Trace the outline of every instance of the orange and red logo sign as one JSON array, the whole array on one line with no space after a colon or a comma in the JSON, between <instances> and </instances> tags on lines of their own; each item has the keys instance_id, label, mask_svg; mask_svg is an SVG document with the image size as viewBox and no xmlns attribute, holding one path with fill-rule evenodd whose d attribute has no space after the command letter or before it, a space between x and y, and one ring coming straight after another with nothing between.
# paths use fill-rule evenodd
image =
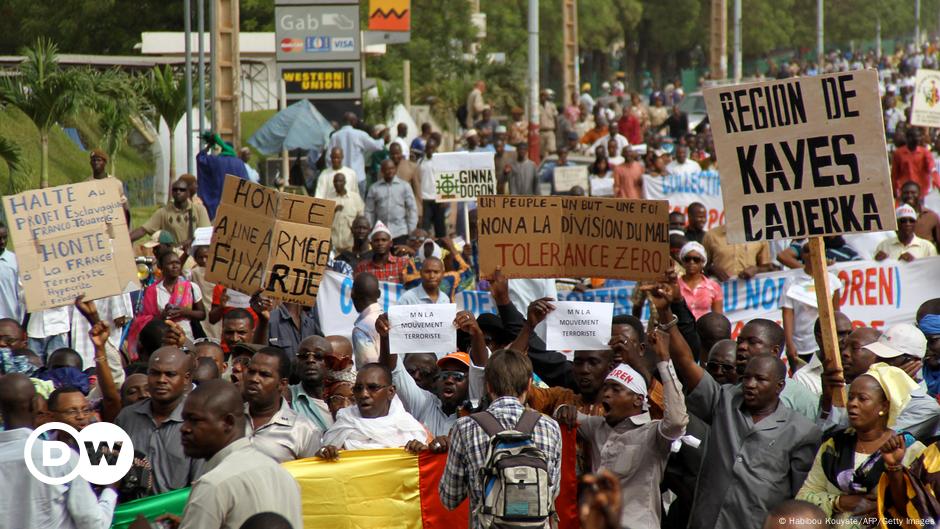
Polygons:
<instances>
[{"instance_id":1,"label":"orange and red logo sign","mask_svg":"<svg viewBox=\"0 0 940 529\"><path fill-rule=\"evenodd\" d=\"M286 38L281 40L280 46L282 51L286 53L297 52L302 52L304 49L304 42L302 39L292 38Z\"/></svg>"},{"instance_id":2,"label":"orange and red logo sign","mask_svg":"<svg viewBox=\"0 0 940 529\"><path fill-rule=\"evenodd\" d=\"M406 32L410 31L410 0L370 0L369 9L369 29L375 31Z\"/></svg>"}]
</instances>

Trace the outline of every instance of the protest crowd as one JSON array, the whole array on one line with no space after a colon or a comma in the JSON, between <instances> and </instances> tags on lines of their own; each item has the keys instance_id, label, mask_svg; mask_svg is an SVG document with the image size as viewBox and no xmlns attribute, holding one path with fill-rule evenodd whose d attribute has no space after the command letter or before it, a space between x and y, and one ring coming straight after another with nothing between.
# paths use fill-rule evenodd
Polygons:
<instances>
[{"instance_id":1,"label":"protest crowd","mask_svg":"<svg viewBox=\"0 0 940 529\"><path fill-rule=\"evenodd\" d=\"M807 238L731 243L722 204L715 142L708 121L692 126L679 104L686 95L678 82L631 94L620 76L560 102L551 90L541 91L540 165L528 159L528 131L522 108L491 108L483 79L468 94L454 153L486 153L495 167L496 195L668 200L669 262L660 278L634 281L573 274L531 277L481 267L483 202L441 203L432 163L446 157L444 136L426 123L412 142L403 141L408 131L365 126L347 114L318 158L320 170L305 182L308 195L336 203L328 224L330 246L314 306L212 282L222 249L204 230L224 216L225 203L204 204L192 174L173 181L170 200L140 226L128 226L142 263L141 291L28 311L23 276L31 272L7 246L12 217L0 229L0 528L94 528L121 527L242 528L310 528L311 508L360 473L367 487L396 480L402 466L437 470L409 521L359 489L356 502L330 495L330 512L364 516L368 527L431 527L431 513L461 512L468 527L563 527L608 528L933 527L940 509L940 290L936 282L908 283L904 277L937 278L940 219L925 203L939 186L940 131L909 124L916 69L939 66L940 49L931 44L887 56L832 53L824 64L773 65L766 78L784 79L873 68L877 70L897 230L824 237L841 370L827 362ZM78 477L66 486L45 484L31 477L22 455L30 432L52 421L81 430L97 422L115 423L133 440L133 465L122 481L100 486ZM565 302L613 302L602 318L565 326ZM91 181L107 180L104 152L90 154ZM449 349L408 348L430 336L448 336ZM582 347L558 350L552 324ZM375 449L402 449L393 472L389 462ZM604 342L577 341L601 327ZM319 472L308 484L298 475Z\"/></svg>"}]
</instances>

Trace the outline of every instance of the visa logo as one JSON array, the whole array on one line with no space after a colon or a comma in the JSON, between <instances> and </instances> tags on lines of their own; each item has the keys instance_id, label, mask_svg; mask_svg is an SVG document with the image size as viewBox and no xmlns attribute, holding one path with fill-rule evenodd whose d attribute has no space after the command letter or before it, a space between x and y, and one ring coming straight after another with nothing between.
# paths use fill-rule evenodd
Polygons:
<instances>
[{"instance_id":1,"label":"visa logo","mask_svg":"<svg viewBox=\"0 0 940 529\"><path fill-rule=\"evenodd\" d=\"M339 51L355 51L355 43L354 38L350 37L334 37L332 40L332 46L334 50Z\"/></svg>"},{"instance_id":2,"label":"visa logo","mask_svg":"<svg viewBox=\"0 0 940 529\"><path fill-rule=\"evenodd\" d=\"M331 38L323 36L309 36L305 38L305 51L310 52L327 52L331 51Z\"/></svg>"}]
</instances>

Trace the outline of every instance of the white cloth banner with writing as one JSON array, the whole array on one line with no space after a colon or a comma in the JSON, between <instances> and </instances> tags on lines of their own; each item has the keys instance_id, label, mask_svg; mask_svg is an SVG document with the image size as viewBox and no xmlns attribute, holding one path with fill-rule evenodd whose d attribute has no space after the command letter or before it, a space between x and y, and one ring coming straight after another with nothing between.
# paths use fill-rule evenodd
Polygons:
<instances>
[{"instance_id":1,"label":"white cloth banner with writing","mask_svg":"<svg viewBox=\"0 0 940 529\"><path fill-rule=\"evenodd\" d=\"M454 325L457 309L455 304L422 304L418 305L398 305L388 308L390 329L389 336L389 346L391 354L420 353L450 353L456 351L457 333Z\"/></svg>"},{"instance_id":2,"label":"white cloth banner with writing","mask_svg":"<svg viewBox=\"0 0 940 529\"><path fill-rule=\"evenodd\" d=\"M840 310L848 315L856 326L871 326L882 330L899 323L913 323L917 309L924 301L940 296L936 287L940 282L940 256L905 263L892 261L861 261L837 264L828 269L840 280ZM782 271L762 274L748 280L732 279L722 284L724 299L724 312L733 325L733 337L737 334L746 322L757 317L782 322L780 306L785 281L797 271ZM324 335L349 336L358 315L349 296L353 279L328 270L321 281L317 307ZM579 292L558 292L558 301L590 301L611 303L614 314L630 314L632 309L631 295L635 286L633 282L619 281L616 286ZM461 291L454 297L459 310L467 310L477 315L497 312L488 291ZM382 297L379 302L387 312L405 290L401 285L381 282ZM649 314L647 304L642 310L642 319L647 321Z\"/></svg>"},{"instance_id":3,"label":"white cloth banner with writing","mask_svg":"<svg viewBox=\"0 0 940 529\"><path fill-rule=\"evenodd\" d=\"M718 172L713 170L707 170L694 174L670 174L660 177L647 174L643 176L645 198L653 200L668 200L671 211L677 211L687 214L687 207L694 202L699 202L707 208L707 218L706 229L712 229L724 223L724 209Z\"/></svg>"}]
</instances>

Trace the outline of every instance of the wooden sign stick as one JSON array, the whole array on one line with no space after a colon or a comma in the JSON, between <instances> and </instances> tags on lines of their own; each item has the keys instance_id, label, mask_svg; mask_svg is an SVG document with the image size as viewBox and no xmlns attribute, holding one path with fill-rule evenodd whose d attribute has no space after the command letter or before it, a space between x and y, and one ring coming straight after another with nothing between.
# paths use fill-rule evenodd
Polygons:
<instances>
[{"instance_id":1,"label":"wooden sign stick","mask_svg":"<svg viewBox=\"0 0 940 529\"><path fill-rule=\"evenodd\" d=\"M812 261L812 274L817 303L824 352L825 354L824 365L827 370L837 370L842 373L841 353L839 349L834 310L830 293L828 268L825 254L824 241L822 237L812 237L808 239L809 254L808 258ZM847 401L844 387L832 395L832 405L838 407L845 407Z\"/></svg>"}]
</instances>

